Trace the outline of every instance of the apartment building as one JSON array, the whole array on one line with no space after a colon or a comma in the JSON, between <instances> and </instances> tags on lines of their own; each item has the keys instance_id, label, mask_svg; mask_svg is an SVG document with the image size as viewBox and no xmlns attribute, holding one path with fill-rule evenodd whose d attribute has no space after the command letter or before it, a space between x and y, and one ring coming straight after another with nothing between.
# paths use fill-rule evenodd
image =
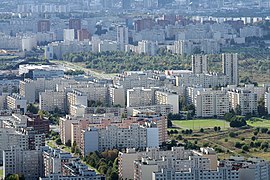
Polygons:
<instances>
[{"instance_id":1,"label":"apartment building","mask_svg":"<svg viewBox=\"0 0 270 180\"><path fill-rule=\"evenodd\" d=\"M148 110L154 112L158 114L161 114L162 116L166 116L171 113L173 113L173 105L169 104L161 104L157 105L145 106L132 107L128 107L127 110L127 115L130 116L136 116L138 113L139 112Z\"/></svg>"},{"instance_id":2,"label":"apartment building","mask_svg":"<svg viewBox=\"0 0 270 180\"><path fill-rule=\"evenodd\" d=\"M77 88L76 89L86 94L89 101L102 102L100 103L107 104L108 102L108 89L107 85L96 83L87 83L87 87Z\"/></svg>"},{"instance_id":3,"label":"apartment building","mask_svg":"<svg viewBox=\"0 0 270 180\"><path fill-rule=\"evenodd\" d=\"M11 94L9 93L2 93L4 92L0 93L0 109L3 110L7 110L7 96Z\"/></svg>"},{"instance_id":4,"label":"apartment building","mask_svg":"<svg viewBox=\"0 0 270 180\"><path fill-rule=\"evenodd\" d=\"M24 150L20 148L16 147L12 147L8 150L4 150L3 153L3 178L4 178L10 174L23 174L25 178L25 179L34 180L44 176L43 164L42 151L40 150Z\"/></svg>"},{"instance_id":5,"label":"apartment building","mask_svg":"<svg viewBox=\"0 0 270 180\"><path fill-rule=\"evenodd\" d=\"M166 142L168 141L167 128L167 120L166 116L161 116L155 112L147 111L149 110L143 111L137 112L136 116L132 116L127 118L127 120L131 120L133 122L140 122L140 124L148 124L148 126L152 126L153 125L158 128L158 132L159 144L160 145L163 143L161 142Z\"/></svg>"},{"instance_id":6,"label":"apartment building","mask_svg":"<svg viewBox=\"0 0 270 180\"><path fill-rule=\"evenodd\" d=\"M81 141L81 131L88 128L89 125L91 121L83 119L79 119L75 122L72 122L71 125L71 144L74 144L75 143L79 145Z\"/></svg>"},{"instance_id":7,"label":"apartment building","mask_svg":"<svg viewBox=\"0 0 270 180\"><path fill-rule=\"evenodd\" d=\"M19 92L19 80L15 79L13 80L3 79L1 80L0 81L0 93L10 93L8 94Z\"/></svg>"},{"instance_id":8,"label":"apartment building","mask_svg":"<svg viewBox=\"0 0 270 180\"><path fill-rule=\"evenodd\" d=\"M125 49L125 45L129 44L128 43L128 28L124 26L117 26L117 41L119 45L119 49L120 51L124 51Z\"/></svg>"},{"instance_id":9,"label":"apartment building","mask_svg":"<svg viewBox=\"0 0 270 180\"><path fill-rule=\"evenodd\" d=\"M65 112L66 110L66 93L64 92L57 92L49 90L45 90L45 92L41 92L39 95L39 109L42 110L50 112L55 112L53 111L57 110L61 112Z\"/></svg>"},{"instance_id":10,"label":"apartment building","mask_svg":"<svg viewBox=\"0 0 270 180\"><path fill-rule=\"evenodd\" d=\"M70 109L70 106L75 105L80 105L87 106L87 95L81 91L77 90L73 90L72 92L68 92L67 95L67 109L69 113Z\"/></svg>"},{"instance_id":11,"label":"apartment building","mask_svg":"<svg viewBox=\"0 0 270 180\"><path fill-rule=\"evenodd\" d=\"M238 54L234 53L236 54L224 53L226 54L222 54L222 62L223 74L227 76L228 80L228 84L231 85L238 85L239 81L238 76Z\"/></svg>"},{"instance_id":12,"label":"apartment building","mask_svg":"<svg viewBox=\"0 0 270 180\"><path fill-rule=\"evenodd\" d=\"M140 160L135 160L134 163L134 180L145 179L153 179L153 174L162 170L163 169L173 169L176 171L187 171L192 168L196 168L202 170L209 170L210 168L210 160L207 158L199 156L193 155L194 156L189 156L189 159L184 160L173 158L175 157L167 156L163 156L162 159L141 158ZM161 177L163 177L162 174Z\"/></svg>"},{"instance_id":13,"label":"apartment building","mask_svg":"<svg viewBox=\"0 0 270 180\"><path fill-rule=\"evenodd\" d=\"M258 101L257 94L249 90L239 88L237 89L232 89L228 91L229 97L230 108L234 109L234 110L238 107L239 107L241 111L241 115L252 114L256 114L257 112Z\"/></svg>"},{"instance_id":14,"label":"apartment building","mask_svg":"<svg viewBox=\"0 0 270 180\"><path fill-rule=\"evenodd\" d=\"M62 142L63 143L67 143L69 139L70 141L71 139L71 125L72 123L76 123L77 121L77 120L70 117L71 116L66 116L66 118L60 118L59 122L60 134L60 138Z\"/></svg>"},{"instance_id":15,"label":"apartment building","mask_svg":"<svg viewBox=\"0 0 270 180\"><path fill-rule=\"evenodd\" d=\"M26 113L27 109L27 100L23 97L20 95L16 93L12 93L14 94L7 96L7 109L12 110L18 110L23 113Z\"/></svg>"},{"instance_id":16,"label":"apartment building","mask_svg":"<svg viewBox=\"0 0 270 180\"><path fill-rule=\"evenodd\" d=\"M49 174L48 176L39 178L39 180L71 180L69 179L76 180L104 180L106 179L104 175L98 174L93 170L88 169L88 166L82 163L81 162L79 159L76 159L69 162L66 162L62 164L62 169L63 169L62 173Z\"/></svg>"},{"instance_id":17,"label":"apartment building","mask_svg":"<svg viewBox=\"0 0 270 180\"><path fill-rule=\"evenodd\" d=\"M126 124L118 124L120 125L115 124L109 125L104 128L97 128L93 127L82 131L82 139L81 146L84 156L91 152L98 151L102 151L107 149L111 149L119 147L119 148L123 147L132 148L143 148L148 147L148 145L159 146L158 137L158 129L153 127L148 127L144 126L134 123L128 125ZM92 139L92 142L88 141L88 139Z\"/></svg>"},{"instance_id":18,"label":"apartment building","mask_svg":"<svg viewBox=\"0 0 270 180\"><path fill-rule=\"evenodd\" d=\"M204 90L198 90L195 96L193 101L195 106L196 112L196 116L199 117L213 117L215 116L222 117L228 112L229 112L230 107L229 104L229 96L227 92L223 91L219 91L203 89Z\"/></svg>"},{"instance_id":19,"label":"apartment building","mask_svg":"<svg viewBox=\"0 0 270 180\"><path fill-rule=\"evenodd\" d=\"M121 107L125 107L125 92L123 87L122 87L112 86L114 87L109 87L109 104L112 105L120 105Z\"/></svg>"},{"instance_id":20,"label":"apartment building","mask_svg":"<svg viewBox=\"0 0 270 180\"><path fill-rule=\"evenodd\" d=\"M20 81L19 87L19 91L21 96L25 97L28 103L34 103L34 102L39 100L39 93L41 92L45 92L45 90L50 90L55 91L57 84L58 84L63 80L60 78L46 78L48 79L42 78L38 78L34 80L30 79L25 79Z\"/></svg>"},{"instance_id":21,"label":"apartment building","mask_svg":"<svg viewBox=\"0 0 270 180\"><path fill-rule=\"evenodd\" d=\"M239 175L239 180L245 180L264 179L269 179L269 162L266 161L259 158L250 158L246 159L243 157L236 156L232 156L228 159L222 160L219 162L219 167L228 167L232 169L236 169L238 171Z\"/></svg>"},{"instance_id":22,"label":"apartment building","mask_svg":"<svg viewBox=\"0 0 270 180\"><path fill-rule=\"evenodd\" d=\"M29 103L34 103L35 101L35 86L34 81L29 79L25 79L24 81L20 81L19 89L20 95L24 97L27 101Z\"/></svg>"},{"instance_id":23,"label":"apartment building","mask_svg":"<svg viewBox=\"0 0 270 180\"><path fill-rule=\"evenodd\" d=\"M126 72L123 74L117 76L113 78L113 83L118 86L122 86L126 92L127 89L131 89L135 87L143 87L147 89L153 87L157 87L161 86L161 82L159 79L155 78L153 73L152 72L134 71L129 72Z\"/></svg>"},{"instance_id":24,"label":"apartment building","mask_svg":"<svg viewBox=\"0 0 270 180\"><path fill-rule=\"evenodd\" d=\"M208 55L192 55L192 72L195 74L204 74L208 73L208 66L207 59L208 61L207 56Z\"/></svg>"},{"instance_id":25,"label":"apartment building","mask_svg":"<svg viewBox=\"0 0 270 180\"><path fill-rule=\"evenodd\" d=\"M239 172L236 171L225 167L221 167L223 168L218 168L217 170L213 171L197 169L198 168L192 168L186 171L180 172L178 172L172 169L161 169L161 170L157 172L153 172L152 180L165 180L169 179L180 180L190 180L194 179L205 180L213 179L214 180L239 180Z\"/></svg>"},{"instance_id":26,"label":"apartment building","mask_svg":"<svg viewBox=\"0 0 270 180\"><path fill-rule=\"evenodd\" d=\"M265 93L265 98L264 99L265 103L265 107L267 110L268 114L270 114L270 93L268 92L269 93Z\"/></svg>"},{"instance_id":27,"label":"apartment building","mask_svg":"<svg viewBox=\"0 0 270 180\"><path fill-rule=\"evenodd\" d=\"M154 89L146 89L142 87L141 88L137 87L136 88L130 89L127 90L127 107L132 107L145 106L149 106L153 104L154 102Z\"/></svg>"},{"instance_id":28,"label":"apartment building","mask_svg":"<svg viewBox=\"0 0 270 180\"><path fill-rule=\"evenodd\" d=\"M34 130L37 131L38 134L49 134L49 128L50 130L49 126L50 122L48 119L44 119L44 118L38 115L28 114L27 117L27 127L33 127Z\"/></svg>"},{"instance_id":29,"label":"apartment building","mask_svg":"<svg viewBox=\"0 0 270 180\"><path fill-rule=\"evenodd\" d=\"M178 76L176 76L176 86L181 87L190 87L195 85L196 86L200 86L204 88L215 87L226 86L228 83L228 79L226 75L214 73L212 74L189 74L185 73L187 74L181 74Z\"/></svg>"},{"instance_id":30,"label":"apartment building","mask_svg":"<svg viewBox=\"0 0 270 180\"><path fill-rule=\"evenodd\" d=\"M14 146L18 146L25 150L28 149L29 145L28 136L15 130L16 129L4 128L0 128L0 145L1 143L0 150L0 163L3 163L3 152L4 150L8 150L12 147Z\"/></svg>"},{"instance_id":31,"label":"apartment building","mask_svg":"<svg viewBox=\"0 0 270 180\"><path fill-rule=\"evenodd\" d=\"M63 164L71 162L72 156L70 153L62 152L58 149L55 149L50 148L43 150L43 155L42 153L44 165L44 173L45 177L54 174L61 174L62 172Z\"/></svg>"},{"instance_id":32,"label":"apartment building","mask_svg":"<svg viewBox=\"0 0 270 180\"><path fill-rule=\"evenodd\" d=\"M155 104L160 105L166 105L168 104L173 106L173 114L178 114L179 112L179 95L175 93L177 92L172 92L168 90L164 89L166 90L159 90L155 91Z\"/></svg>"},{"instance_id":33,"label":"apartment building","mask_svg":"<svg viewBox=\"0 0 270 180\"><path fill-rule=\"evenodd\" d=\"M125 179L146 179L165 180L169 179L180 180L194 179L203 180L209 179L218 180L244 180L265 179L269 179L269 162L267 162L258 158L252 158L246 159L243 157L237 156L222 160L218 162L216 152L211 148L200 148L200 151L186 150L182 147L173 147L172 150L162 151L157 148L148 148L144 151L136 152L135 149L129 149L125 152L119 152L119 177ZM133 168L130 167L133 163Z\"/></svg>"},{"instance_id":34,"label":"apartment building","mask_svg":"<svg viewBox=\"0 0 270 180\"><path fill-rule=\"evenodd\" d=\"M154 159L160 159L164 156L173 156L179 159L188 159L188 157L193 154L190 150L186 150L182 147L174 147L170 150L166 151L164 151L158 148L148 148L147 147L145 151L136 151L135 148L127 148L125 152L119 152L118 160L119 164L119 177L125 179L133 179L134 177L134 161L137 160L141 159L143 157L148 157Z\"/></svg>"}]
</instances>

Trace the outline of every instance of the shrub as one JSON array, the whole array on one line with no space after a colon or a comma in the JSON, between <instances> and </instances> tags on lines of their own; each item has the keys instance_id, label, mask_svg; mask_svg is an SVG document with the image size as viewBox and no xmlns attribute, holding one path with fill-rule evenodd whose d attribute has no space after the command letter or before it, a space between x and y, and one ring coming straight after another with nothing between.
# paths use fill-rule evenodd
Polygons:
<instances>
[{"instance_id":1,"label":"shrub","mask_svg":"<svg viewBox=\"0 0 270 180\"><path fill-rule=\"evenodd\" d=\"M240 149L243 145L242 143L238 142L236 142L235 145L235 147Z\"/></svg>"},{"instance_id":2,"label":"shrub","mask_svg":"<svg viewBox=\"0 0 270 180\"><path fill-rule=\"evenodd\" d=\"M250 148L246 145L245 144L242 148L243 151L248 151L249 149Z\"/></svg>"}]
</instances>

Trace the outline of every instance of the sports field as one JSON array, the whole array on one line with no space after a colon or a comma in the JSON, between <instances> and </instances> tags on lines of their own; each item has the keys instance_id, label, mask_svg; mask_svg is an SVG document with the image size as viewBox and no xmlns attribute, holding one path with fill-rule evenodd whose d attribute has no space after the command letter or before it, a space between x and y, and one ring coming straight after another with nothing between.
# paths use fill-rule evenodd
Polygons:
<instances>
[{"instance_id":1,"label":"sports field","mask_svg":"<svg viewBox=\"0 0 270 180\"><path fill-rule=\"evenodd\" d=\"M173 125L179 127L183 129L193 129L208 128L212 128L216 126L218 127L218 126L222 128L222 129L226 129L229 128L229 123L227 121L215 119L196 119L194 120L176 120L172 121Z\"/></svg>"},{"instance_id":2,"label":"sports field","mask_svg":"<svg viewBox=\"0 0 270 180\"><path fill-rule=\"evenodd\" d=\"M253 127L263 127L270 128L270 120L260 119L261 118L257 118L253 121L249 120L248 122L247 120L247 124Z\"/></svg>"}]
</instances>

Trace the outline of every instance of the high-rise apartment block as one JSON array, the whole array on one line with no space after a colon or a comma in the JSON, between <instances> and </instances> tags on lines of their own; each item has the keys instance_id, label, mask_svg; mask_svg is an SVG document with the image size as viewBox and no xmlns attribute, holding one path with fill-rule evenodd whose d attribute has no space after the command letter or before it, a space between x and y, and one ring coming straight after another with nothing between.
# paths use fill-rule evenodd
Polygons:
<instances>
[{"instance_id":1,"label":"high-rise apartment block","mask_svg":"<svg viewBox=\"0 0 270 180\"><path fill-rule=\"evenodd\" d=\"M38 32L43 32L41 33L48 32L50 31L50 20L41 20L39 21L38 22Z\"/></svg>"},{"instance_id":2,"label":"high-rise apartment block","mask_svg":"<svg viewBox=\"0 0 270 180\"><path fill-rule=\"evenodd\" d=\"M233 54L225 53L226 54L222 54L222 61L223 73L227 76L228 80L228 84L231 85L238 85L239 82L238 77L238 56L237 54Z\"/></svg>"},{"instance_id":3,"label":"high-rise apartment block","mask_svg":"<svg viewBox=\"0 0 270 180\"><path fill-rule=\"evenodd\" d=\"M128 28L124 26L117 26L117 41L119 45L119 49L120 51L124 51L125 49L125 45L129 44L128 43Z\"/></svg>"}]
</instances>

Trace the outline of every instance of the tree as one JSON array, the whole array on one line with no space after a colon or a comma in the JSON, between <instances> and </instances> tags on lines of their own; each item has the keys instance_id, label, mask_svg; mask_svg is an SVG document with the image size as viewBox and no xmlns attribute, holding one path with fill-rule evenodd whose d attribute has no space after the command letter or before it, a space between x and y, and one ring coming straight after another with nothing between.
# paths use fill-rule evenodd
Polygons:
<instances>
[{"instance_id":1,"label":"tree","mask_svg":"<svg viewBox=\"0 0 270 180\"><path fill-rule=\"evenodd\" d=\"M237 136L237 134L233 132L231 132L228 134L230 135L228 136L233 138Z\"/></svg>"},{"instance_id":2,"label":"tree","mask_svg":"<svg viewBox=\"0 0 270 180\"><path fill-rule=\"evenodd\" d=\"M237 115L241 115L242 113L241 108L242 107L238 104L235 109L236 116Z\"/></svg>"},{"instance_id":3,"label":"tree","mask_svg":"<svg viewBox=\"0 0 270 180\"><path fill-rule=\"evenodd\" d=\"M248 125L247 124L243 117L239 117L235 116L236 117L233 117L230 123L230 127L240 127Z\"/></svg>"},{"instance_id":4,"label":"tree","mask_svg":"<svg viewBox=\"0 0 270 180\"><path fill-rule=\"evenodd\" d=\"M18 174L10 174L4 179L7 180L25 180L24 175Z\"/></svg>"},{"instance_id":5,"label":"tree","mask_svg":"<svg viewBox=\"0 0 270 180\"><path fill-rule=\"evenodd\" d=\"M243 151L249 151L249 147L246 145L245 144L242 148Z\"/></svg>"},{"instance_id":6,"label":"tree","mask_svg":"<svg viewBox=\"0 0 270 180\"><path fill-rule=\"evenodd\" d=\"M236 142L235 145L235 147L240 149L243 145L242 143L238 142Z\"/></svg>"},{"instance_id":7,"label":"tree","mask_svg":"<svg viewBox=\"0 0 270 180\"><path fill-rule=\"evenodd\" d=\"M188 111L189 111L192 117L196 114L195 113L196 109L194 104L190 104L188 107Z\"/></svg>"},{"instance_id":8,"label":"tree","mask_svg":"<svg viewBox=\"0 0 270 180\"><path fill-rule=\"evenodd\" d=\"M235 115L234 111L230 111L232 112L229 112L224 115L224 119L227 121L231 121L231 120Z\"/></svg>"},{"instance_id":9,"label":"tree","mask_svg":"<svg viewBox=\"0 0 270 180\"><path fill-rule=\"evenodd\" d=\"M119 179L118 174L116 171L114 171L109 175L111 176L107 179L112 180L118 180Z\"/></svg>"},{"instance_id":10,"label":"tree","mask_svg":"<svg viewBox=\"0 0 270 180\"><path fill-rule=\"evenodd\" d=\"M27 107L27 111L33 114L37 114L39 109L37 108L39 107L34 106L31 102Z\"/></svg>"},{"instance_id":11,"label":"tree","mask_svg":"<svg viewBox=\"0 0 270 180\"><path fill-rule=\"evenodd\" d=\"M268 132L268 128L261 128L261 133L267 133Z\"/></svg>"},{"instance_id":12,"label":"tree","mask_svg":"<svg viewBox=\"0 0 270 180\"><path fill-rule=\"evenodd\" d=\"M62 145L61 139L59 138L57 138L55 142L56 142L57 145Z\"/></svg>"},{"instance_id":13,"label":"tree","mask_svg":"<svg viewBox=\"0 0 270 180\"><path fill-rule=\"evenodd\" d=\"M66 146L71 147L71 140L69 139L65 144Z\"/></svg>"}]
</instances>

